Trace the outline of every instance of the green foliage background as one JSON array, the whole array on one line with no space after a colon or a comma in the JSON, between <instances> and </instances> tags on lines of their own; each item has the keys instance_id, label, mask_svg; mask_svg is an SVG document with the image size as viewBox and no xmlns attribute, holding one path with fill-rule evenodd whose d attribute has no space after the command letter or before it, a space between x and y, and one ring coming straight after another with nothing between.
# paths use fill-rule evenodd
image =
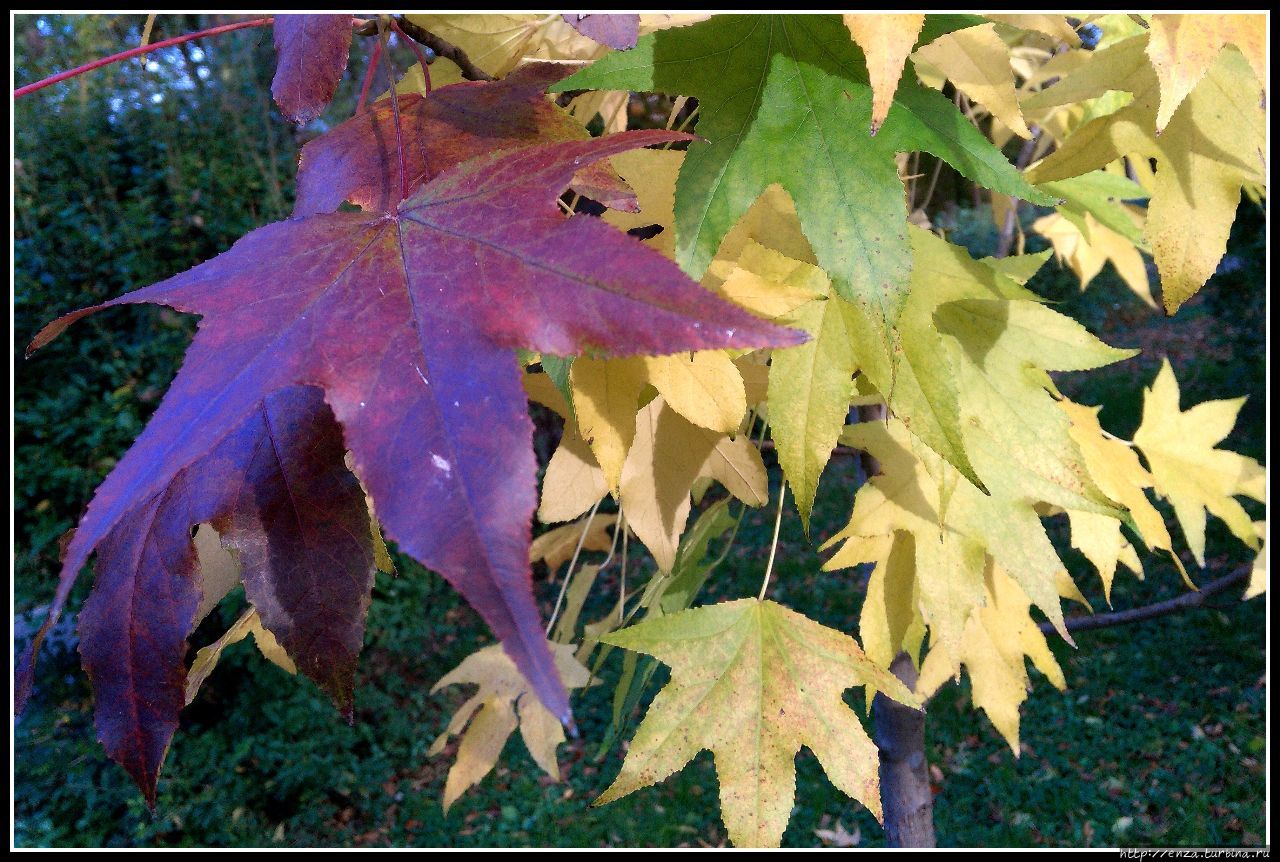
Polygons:
<instances>
[{"instance_id":1,"label":"green foliage background","mask_svg":"<svg viewBox=\"0 0 1280 862\"><path fill-rule=\"evenodd\" d=\"M65 624L41 666L36 697L15 727L14 842L20 846L317 845L694 845L724 841L709 755L661 786L597 810L586 806L618 769L620 752L595 757L607 729L617 656L577 708L583 738L561 748L567 783L550 783L514 740L498 770L443 816L438 803L448 762L425 755L462 693L428 695L430 684L488 637L479 620L441 580L401 556L398 578L379 576L360 676L356 726L347 728L317 689L268 665L245 643L233 649L187 713L164 771L156 815L94 741L89 693ZM20 349L41 325L62 312L159 280L215 255L251 228L288 215L296 150L306 138L351 113L355 87L349 77L326 116L298 134L278 116L268 96L273 58L269 30L252 30L152 55L153 64L119 63L15 104L14 602L20 643L53 593L60 536L73 525L97 485L140 430L178 368L194 322L159 308L125 308L88 319L28 361ZM1024 752L1018 760L968 702L967 683L945 689L929 706L930 760L940 768L936 814L940 843L967 845L1259 844L1264 833L1265 743L1264 604L1225 598L1212 610L1081 636L1081 650L1055 646L1071 687L1064 696L1043 687L1030 698L1023 720ZM1143 347L1144 356L1099 373L1060 376L1059 383L1074 399L1109 405L1102 416L1110 430L1129 436L1140 419L1141 389L1168 354L1188 403L1252 392L1228 446L1261 458L1265 412L1264 235L1261 209L1247 202L1240 209L1227 260L1200 296L1170 321L1139 304L1108 269L1082 296L1074 277L1051 262L1031 285L1112 345ZM819 497L810 543L793 517L785 520L776 590L823 623L854 630L862 583L849 572L821 574L814 548L843 522L859 478L853 464L833 464ZM14 67L20 84L137 43L142 16L17 17ZM839 821L869 846L884 841L871 817L831 788L808 753L801 756L798 806L785 843L806 846ZM769 540L768 515L752 511L712 588L717 598L753 593ZM945 204L934 220L977 255L991 254L996 238L988 213ZM1170 567L1155 565L1142 585L1121 574L1117 606L1133 606L1181 591ZM1210 568L1221 573L1242 559L1224 530L1210 530ZM209 25L199 16L162 16L155 39ZM225 605L196 636L203 643L232 621L236 608ZM1091 574L1079 578L1096 607L1104 607Z\"/></svg>"}]
</instances>

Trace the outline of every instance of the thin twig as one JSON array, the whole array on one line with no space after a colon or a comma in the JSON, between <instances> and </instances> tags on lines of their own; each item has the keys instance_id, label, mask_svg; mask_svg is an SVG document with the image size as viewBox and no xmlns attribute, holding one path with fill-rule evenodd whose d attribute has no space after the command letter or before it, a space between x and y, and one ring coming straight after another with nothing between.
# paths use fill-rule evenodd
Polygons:
<instances>
[{"instance_id":1,"label":"thin twig","mask_svg":"<svg viewBox=\"0 0 1280 862\"><path fill-rule=\"evenodd\" d=\"M46 87L110 64L207 36L211 36L246 28L267 26L274 22L273 16L224 25L144 45L97 60L13 90L16 99Z\"/></svg>"},{"instance_id":2,"label":"thin twig","mask_svg":"<svg viewBox=\"0 0 1280 862\"><path fill-rule=\"evenodd\" d=\"M1185 593L1171 599L1127 610L1101 614L1072 617L1064 620L1068 632L1084 631L1140 622L1188 609L1205 605L1210 598L1247 580L1252 572L1252 564L1245 564L1229 574L1205 584L1196 591ZM1055 631L1051 622L1043 622L1038 628L1047 635Z\"/></svg>"},{"instance_id":3,"label":"thin twig","mask_svg":"<svg viewBox=\"0 0 1280 862\"><path fill-rule=\"evenodd\" d=\"M577 563L582 548L593 523L598 509L604 498L602 496L592 507L587 517L577 543L558 596L547 626L546 633L549 638L559 612Z\"/></svg>"},{"instance_id":4,"label":"thin twig","mask_svg":"<svg viewBox=\"0 0 1280 862\"><path fill-rule=\"evenodd\" d=\"M1012 249L1015 229L1020 227L1017 212L1022 200L1016 197L1010 197L1010 206L1005 218L994 257L999 258L1006 258ZM1023 171L1029 164L1034 154L1042 133L1041 127L1033 123L1030 127L1032 135L1023 145L1019 153L1015 166L1019 171Z\"/></svg>"},{"instance_id":5,"label":"thin twig","mask_svg":"<svg viewBox=\"0 0 1280 862\"><path fill-rule=\"evenodd\" d=\"M398 16L398 23L405 35L417 42L431 49L437 56L446 58L458 66L464 78L474 81L494 81L493 77L474 64L463 50L437 35L430 32L409 20L404 16Z\"/></svg>"}]
</instances>

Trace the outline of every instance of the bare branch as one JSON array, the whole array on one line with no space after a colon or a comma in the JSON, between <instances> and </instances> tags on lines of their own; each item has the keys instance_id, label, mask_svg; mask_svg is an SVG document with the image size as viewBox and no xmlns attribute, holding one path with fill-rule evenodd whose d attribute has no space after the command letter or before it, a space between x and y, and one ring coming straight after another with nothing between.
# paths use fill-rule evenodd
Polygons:
<instances>
[{"instance_id":1,"label":"bare branch","mask_svg":"<svg viewBox=\"0 0 1280 862\"><path fill-rule=\"evenodd\" d=\"M485 72L473 63L464 51L446 40L410 21L404 16L398 16L395 20L405 35L417 42L431 49L436 55L450 60L458 65L465 79L475 81L493 81L494 77Z\"/></svg>"},{"instance_id":2,"label":"bare branch","mask_svg":"<svg viewBox=\"0 0 1280 862\"><path fill-rule=\"evenodd\" d=\"M1171 599L1136 608L1108 613L1071 617L1065 621L1068 632L1073 632L1103 628L1145 621L1172 613L1205 605L1210 598L1247 580L1252 570L1252 564L1245 564L1232 572L1206 584L1197 591L1183 594ZM1047 635L1055 630L1050 622L1040 623L1040 630Z\"/></svg>"}]
</instances>

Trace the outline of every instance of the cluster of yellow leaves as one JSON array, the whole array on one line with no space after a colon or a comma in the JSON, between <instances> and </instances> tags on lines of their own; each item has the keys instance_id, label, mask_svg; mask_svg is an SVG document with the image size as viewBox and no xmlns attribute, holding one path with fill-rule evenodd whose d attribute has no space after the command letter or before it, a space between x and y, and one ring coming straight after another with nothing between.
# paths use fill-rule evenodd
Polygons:
<instances>
[{"instance_id":1,"label":"cluster of yellow leaves","mask_svg":"<svg viewBox=\"0 0 1280 862\"><path fill-rule=\"evenodd\" d=\"M1081 124L1060 131L1058 149L1027 172L1033 182L1042 183L1076 177L1120 160L1156 160L1155 174L1144 178L1151 197L1144 233L1160 272L1164 306L1173 314L1214 272L1223 252L1243 186L1265 186L1265 97L1258 72L1264 16L1223 16L1154 16L1150 32L1121 40L1095 52L1056 83L1021 101L1023 113L1045 123L1055 113L1120 90L1132 96L1104 114L1081 117ZM1223 44L1243 45L1249 56ZM1226 22L1220 27L1209 22L1216 17Z\"/></svg>"},{"instance_id":2,"label":"cluster of yellow leaves","mask_svg":"<svg viewBox=\"0 0 1280 862\"><path fill-rule=\"evenodd\" d=\"M823 568L832 569L875 563L859 625L867 655L885 668L900 651L920 660L927 633L928 648L915 694L927 700L945 678L966 667L974 683L974 700L1018 752L1018 709L1026 695L1025 656L1060 689L1065 681L1028 609L1034 603L1062 630L1058 597L1084 602L1040 525L1044 498L1019 499L997 489L984 496L896 420L859 424L847 427L840 441L872 454L882 471L859 490L848 525L827 543L841 546ZM1099 571L1108 600L1117 565L1123 564L1141 576L1142 565L1135 549L1121 532L1126 523L1147 548L1164 550L1181 570L1168 529L1145 490L1169 499L1195 559L1204 566L1206 512L1221 518L1235 536L1260 554L1246 598L1265 589L1265 563L1260 542L1266 524L1253 522L1236 498L1242 496L1265 502L1265 471L1256 460L1216 447L1231 430L1244 399L1205 402L1182 412L1176 380L1167 361L1146 393L1143 420L1132 443L1108 434L1098 422L1098 409L1061 399L1055 403L1069 421L1069 433L1100 490L1124 510L1107 513L1059 504L1069 518L1073 543Z\"/></svg>"},{"instance_id":3,"label":"cluster of yellow leaves","mask_svg":"<svg viewBox=\"0 0 1280 862\"><path fill-rule=\"evenodd\" d=\"M475 684L478 690L457 709L444 732L439 735L428 751L428 756L436 756L444 750L451 736L461 735L454 763L448 774L442 803L446 811L468 789L476 784L493 769L508 739L518 726L527 749L539 767L555 779L560 779L555 749L566 739L560 721L543 705L500 644L494 644L471 654L432 687L432 694L450 685ZM569 644L549 643L562 681L568 689L582 688L590 683L590 674L574 657L574 650Z\"/></svg>"}]
</instances>

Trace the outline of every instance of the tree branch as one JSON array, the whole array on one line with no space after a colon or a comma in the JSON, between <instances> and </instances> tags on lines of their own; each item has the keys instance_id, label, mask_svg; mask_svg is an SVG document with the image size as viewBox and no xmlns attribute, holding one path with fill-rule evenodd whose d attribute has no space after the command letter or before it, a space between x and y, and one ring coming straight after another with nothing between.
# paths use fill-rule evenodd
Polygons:
<instances>
[{"instance_id":1,"label":"tree branch","mask_svg":"<svg viewBox=\"0 0 1280 862\"><path fill-rule=\"evenodd\" d=\"M995 258L1006 258L1012 249L1015 230L1018 226L1018 208L1021 203L1019 198L1013 197L1010 201L1010 206L1000 233ZM1041 128L1034 124L1030 128L1033 137L1024 142L1016 161L1015 166L1019 171L1023 171L1029 164L1042 134Z\"/></svg>"},{"instance_id":2,"label":"tree branch","mask_svg":"<svg viewBox=\"0 0 1280 862\"><path fill-rule=\"evenodd\" d=\"M485 72L473 63L464 51L446 40L410 21L405 16L398 16L395 21L406 36L432 50L436 55L450 60L458 65L465 79L475 81L493 81L494 77Z\"/></svg>"},{"instance_id":3,"label":"tree branch","mask_svg":"<svg viewBox=\"0 0 1280 862\"><path fill-rule=\"evenodd\" d=\"M67 71L62 72L14 90L13 98L16 99L54 84L110 64L207 36L211 36L246 28L266 26L273 23L274 17L266 17L219 26L149 44L144 44L132 49L99 59Z\"/></svg>"},{"instance_id":4,"label":"tree branch","mask_svg":"<svg viewBox=\"0 0 1280 862\"><path fill-rule=\"evenodd\" d=\"M1183 610L1202 606L1212 597L1247 580L1252 570L1252 563L1243 565L1234 571L1206 584L1197 591L1183 594L1171 599L1127 610L1101 614L1072 617L1065 621L1068 632L1073 632L1104 628L1120 625L1141 622ZM1043 622L1039 627L1043 633L1048 634L1056 631L1050 622Z\"/></svg>"}]
</instances>

